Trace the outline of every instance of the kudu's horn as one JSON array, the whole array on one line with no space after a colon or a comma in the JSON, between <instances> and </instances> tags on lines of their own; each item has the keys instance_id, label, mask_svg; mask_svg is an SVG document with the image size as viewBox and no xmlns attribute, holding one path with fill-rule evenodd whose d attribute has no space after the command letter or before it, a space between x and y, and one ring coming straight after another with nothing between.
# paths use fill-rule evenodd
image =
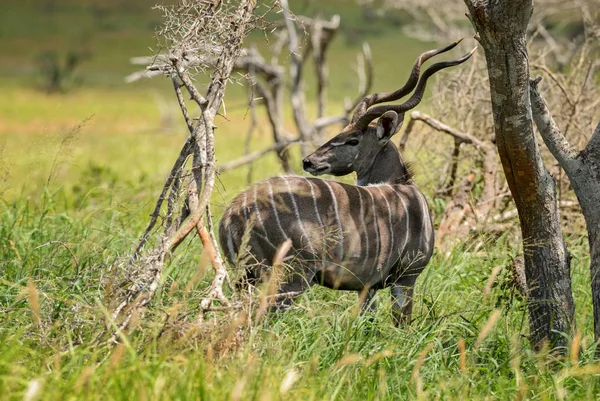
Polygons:
<instances>
[{"instance_id":1,"label":"kudu's horn","mask_svg":"<svg viewBox=\"0 0 600 401\"><path fill-rule=\"evenodd\" d=\"M403 97L410 93L416 86L419 78L421 66L429 59L441 53L447 52L459 44L463 40L462 38L443 48L430 50L423 53L416 59L406 83L400 88L393 92L387 92L375 93L364 97L357 106L353 115L351 122L355 123L367 110L370 106L380 103L394 101Z\"/></svg>"},{"instance_id":2,"label":"kudu's horn","mask_svg":"<svg viewBox=\"0 0 600 401\"><path fill-rule=\"evenodd\" d=\"M399 114L401 114L417 106L420 102L424 94L428 78L438 71L442 69L458 65L464 62L470 58L477 48L477 46L468 53L459 59L437 63L427 68L419 78L413 95L404 103L397 105L382 105L371 108L363 112L353 124L355 128L362 129L366 128L370 122L379 117L388 111L394 111ZM455 46L460 41L458 41L447 47L449 49ZM412 72L410 79L412 79Z\"/></svg>"}]
</instances>

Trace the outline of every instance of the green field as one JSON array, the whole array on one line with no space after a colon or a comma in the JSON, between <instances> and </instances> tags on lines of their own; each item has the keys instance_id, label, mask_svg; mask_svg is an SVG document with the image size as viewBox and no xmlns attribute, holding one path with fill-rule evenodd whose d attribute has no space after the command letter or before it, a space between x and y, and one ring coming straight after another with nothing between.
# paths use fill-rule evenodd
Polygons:
<instances>
[{"instance_id":1,"label":"green field","mask_svg":"<svg viewBox=\"0 0 600 401\"><path fill-rule=\"evenodd\" d=\"M114 349L94 342L107 321L107 287L119 261L128 254L148 222L148 216L186 135L169 80L161 77L126 85L122 78L137 69L128 63L131 56L148 55L155 46L154 31L161 15L151 9L154 0L64 1L5 0L0 7L0 316L0 399L248 399L265 400L478 399L595 400L600 392L600 367L594 360L587 241L580 235L567 238L573 257L572 273L579 334L566 359L530 351L525 303L511 285L508 270L503 268L489 294L483 291L494 266L507 266L519 251L519 241L509 236L463 244L444 255L438 251L418 281L413 322L403 329L391 325L389 291L379 292L379 309L372 320L356 315L356 294L313 288L289 311L252 324L216 319L216 328L200 333L189 330L210 274L198 267L202 250L195 237L182 245L169 263L158 295L136 330ZM341 110L344 96L353 96L357 88L352 65L364 39L370 42L375 63L375 90L388 90L405 76L416 55L434 45L405 38L398 27L406 16L391 14L369 23L353 1L298 2L298 12L342 13L342 29L331 50L329 110ZM216 120L217 160L224 163L241 155L249 121L245 90L235 83L228 87L227 117ZM73 48L89 54L63 92L48 94L43 89L39 57L52 53L62 58ZM427 142L407 148L407 158L417 162L417 182L433 201L438 162L427 151ZM221 175L212 199L216 219L230 198L247 185L245 168ZM280 172L274 155L255 163L252 178L257 180ZM252 140L253 150L270 144L266 116L260 115L261 128ZM314 92L312 70L307 77L308 99ZM288 108L286 130L295 130ZM259 33L248 38L265 48ZM300 174L300 157L295 153L293 163Z\"/></svg>"}]
</instances>

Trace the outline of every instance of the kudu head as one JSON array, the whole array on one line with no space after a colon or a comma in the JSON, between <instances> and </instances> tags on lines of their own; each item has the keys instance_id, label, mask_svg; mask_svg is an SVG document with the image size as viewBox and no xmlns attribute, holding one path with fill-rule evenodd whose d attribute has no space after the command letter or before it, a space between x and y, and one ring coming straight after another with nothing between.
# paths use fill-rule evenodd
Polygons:
<instances>
[{"instance_id":1,"label":"kudu head","mask_svg":"<svg viewBox=\"0 0 600 401\"><path fill-rule=\"evenodd\" d=\"M385 93L376 93L366 96L358 103L350 123L342 131L303 160L303 166L304 170L314 175L329 174L340 176L357 172L360 184L361 177L369 176L376 160L384 149L388 148L392 136L398 132L404 120L405 113L419 104L424 94L428 78L439 70L460 64L470 58L476 48L464 56L456 60L436 63L428 68L420 75L421 65L430 58L436 55L451 50L462 40L459 40L443 48L428 51L420 55L415 62L407 82L399 89L393 92ZM392 145L394 150L390 151L386 157L399 160L401 168L406 168L396 147ZM371 107L378 104L397 100L409 94L414 88L414 92L408 100L401 104L382 105ZM401 177L409 175L407 171L398 173ZM371 123L378 118L377 123Z\"/></svg>"}]
</instances>

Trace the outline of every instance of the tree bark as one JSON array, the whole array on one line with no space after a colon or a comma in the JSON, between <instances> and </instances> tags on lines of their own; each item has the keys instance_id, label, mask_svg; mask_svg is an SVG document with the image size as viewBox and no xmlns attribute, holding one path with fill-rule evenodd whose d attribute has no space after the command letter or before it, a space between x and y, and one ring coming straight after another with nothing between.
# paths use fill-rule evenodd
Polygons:
<instances>
[{"instance_id":1,"label":"tree bark","mask_svg":"<svg viewBox=\"0 0 600 401\"><path fill-rule=\"evenodd\" d=\"M583 212L588 233L588 240L590 251L590 267L594 322L594 332L596 341L600 340L600 145L600 122L598 125L585 148L579 153L575 151L558 127L551 114L537 87L540 79L529 82L533 116L541 136L548 148L564 170L570 180Z\"/></svg>"},{"instance_id":2,"label":"tree bark","mask_svg":"<svg viewBox=\"0 0 600 401\"><path fill-rule=\"evenodd\" d=\"M499 2L488 0L465 0L479 41L484 49L487 64L497 145L506 178L518 209L523 239L526 278L528 285L528 305L531 341L537 350L548 340L553 348L566 345L564 333L571 334L574 312L574 304L571 289L569 256L562 235L557 204L555 183L544 166L533 131L529 89L529 71L526 41L526 27L532 15L532 0L507 0Z\"/></svg>"}]
</instances>

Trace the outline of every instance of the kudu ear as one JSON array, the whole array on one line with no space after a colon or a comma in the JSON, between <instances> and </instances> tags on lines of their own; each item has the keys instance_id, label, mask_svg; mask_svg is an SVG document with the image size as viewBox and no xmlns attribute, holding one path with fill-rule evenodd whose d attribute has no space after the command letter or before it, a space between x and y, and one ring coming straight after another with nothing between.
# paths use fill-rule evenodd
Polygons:
<instances>
[{"instance_id":1,"label":"kudu ear","mask_svg":"<svg viewBox=\"0 0 600 401\"><path fill-rule=\"evenodd\" d=\"M378 120L376 129L377 137L378 141L388 141L399 130L402 125L404 118L404 112L400 116L394 111L387 111Z\"/></svg>"}]
</instances>

